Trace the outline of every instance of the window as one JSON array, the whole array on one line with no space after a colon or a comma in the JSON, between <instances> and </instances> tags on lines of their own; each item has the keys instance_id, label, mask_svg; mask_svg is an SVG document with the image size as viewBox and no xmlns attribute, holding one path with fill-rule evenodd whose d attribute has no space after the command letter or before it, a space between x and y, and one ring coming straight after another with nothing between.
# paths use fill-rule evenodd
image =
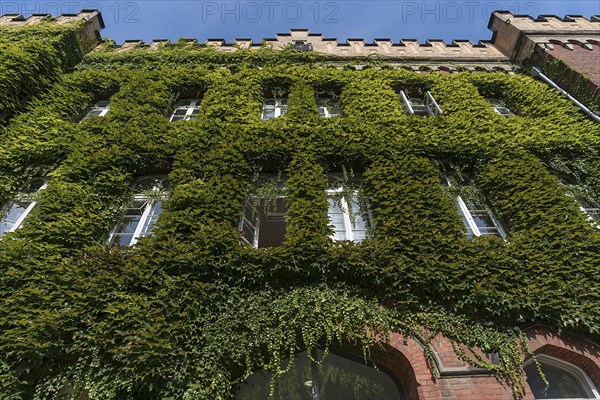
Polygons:
<instances>
[{"instance_id":1,"label":"window","mask_svg":"<svg viewBox=\"0 0 600 400\"><path fill-rule=\"evenodd\" d=\"M35 198L37 193L42 190L47 186L47 180L40 178L36 178L23 188L21 192L0 211L0 215L2 215L2 219L0 219L0 237L9 232L13 232L18 229L36 204Z\"/></svg>"},{"instance_id":2,"label":"window","mask_svg":"<svg viewBox=\"0 0 600 400\"><path fill-rule=\"evenodd\" d=\"M506 234L488 206L480 199L473 196L477 193L476 189L470 182L468 176L459 176L453 175L451 179L449 176L443 178L448 187L460 186L468 190L461 190L461 194L456 196L459 217L460 215L466 228L466 237L470 239L476 236L497 236L505 238Z\"/></svg>"},{"instance_id":3,"label":"window","mask_svg":"<svg viewBox=\"0 0 600 400\"><path fill-rule=\"evenodd\" d=\"M261 120L267 120L285 115L287 111L288 107L286 98L270 98L264 100L261 116Z\"/></svg>"},{"instance_id":4,"label":"window","mask_svg":"<svg viewBox=\"0 0 600 400\"><path fill-rule=\"evenodd\" d=\"M328 200L329 206L328 211L328 215L331 225L335 231L331 238L335 241L349 240L356 242L361 242L366 238L369 230L372 226L372 217L369 211L367 201L358 197L358 192L353 192L351 198L346 198L342 193L342 188L333 190L327 190Z\"/></svg>"},{"instance_id":5,"label":"window","mask_svg":"<svg viewBox=\"0 0 600 400\"><path fill-rule=\"evenodd\" d=\"M506 106L500 99L496 98L486 98L487 102L491 105L494 111L500 115L508 118L509 117L514 116L514 113L508 108Z\"/></svg>"},{"instance_id":6,"label":"window","mask_svg":"<svg viewBox=\"0 0 600 400\"><path fill-rule=\"evenodd\" d=\"M289 370L279 377L275 383L274 397L269 397L271 374L266 370L258 371L249 376L247 381L241 384L235 400L266 400L270 398L277 400L299 399L314 400L361 400L366 399L389 400L400 400L406 398L402 386L379 365L377 369L365 364L364 360L330 352L325 358L322 350L318 349L311 352L311 357L305 352L300 353L295 356ZM282 363L281 370L285 370L289 366L290 360L285 358ZM320 360L318 364L314 360Z\"/></svg>"},{"instance_id":7,"label":"window","mask_svg":"<svg viewBox=\"0 0 600 400\"><path fill-rule=\"evenodd\" d=\"M600 207L597 203L586 197L582 195L575 195L575 197L579 203L581 211L588 216L588 219L596 225L594 226L600 227Z\"/></svg>"},{"instance_id":8,"label":"window","mask_svg":"<svg viewBox=\"0 0 600 400\"><path fill-rule=\"evenodd\" d=\"M405 114L409 115L428 116L434 116L441 115L443 112L429 91L427 91L424 97L417 96L413 96L407 92L400 90L400 96Z\"/></svg>"},{"instance_id":9,"label":"window","mask_svg":"<svg viewBox=\"0 0 600 400\"><path fill-rule=\"evenodd\" d=\"M239 230L241 233L241 243L244 245L251 245L256 248L273 247L282 245L284 241L286 230L286 225L285 216L287 213L287 208L284 196L280 196L273 199L259 198L250 198L246 201L244 212L239 225Z\"/></svg>"},{"instance_id":10,"label":"window","mask_svg":"<svg viewBox=\"0 0 600 400\"><path fill-rule=\"evenodd\" d=\"M94 116L98 117L102 117L106 115L109 111L109 100L99 100L101 101L96 102L94 106L92 108L86 115L83 119L86 119Z\"/></svg>"},{"instance_id":11,"label":"window","mask_svg":"<svg viewBox=\"0 0 600 400\"><path fill-rule=\"evenodd\" d=\"M333 98L318 98L317 103L319 110L319 114L324 118L331 118L338 117L342 115L341 105L339 99Z\"/></svg>"},{"instance_id":12,"label":"window","mask_svg":"<svg viewBox=\"0 0 600 400\"><path fill-rule=\"evenodd\" d=\"M132 201L126 210L121 220L115 227L111 233L109 239L109 243L124 246L131 246L136 244L140 238L152 235L152 229L162 211L162 202L164 199L164 192L170 187L166 177L146 177L137 181L133 188L136 193L133 197Z\"/></svg>"},{"instance_id":13,"label":"window","mask_svg":"<svg viewBox=\"0 0 600 400\"><path fill-rule=\"evenodd\" d=\"M190 98L186 99L181 99L177 101L176 107L174 111L169 120L170 122L174 121L187 120L194 120L199 112L200 105L201 99L197 98Z\"/></svg>"},{"instance_id":14,"label":"window","mask_svg":"<svg viewBox=\"0 0 600 400\"><path fill-rule=\"evenodd\" d=\"M589 378L582 370L575 366L564 362L558 359L544 355L540 355L536 358L549 385L546 385L538 371L536 363L532 360L523 367L527 377L527 382L535 399L569 399L573 400L584 399L595 399L600 398L600 395Z\"/></svg>"},{"instance_id":15,"label":"window","mask_svg":"<svg viewBox=\"0 0 600 400\"><path fill-rule=\"evenodd\" d=\"M581 184L574 175L556 173L560 182L566 190L568 195L577 201L578 206L582 213L586 215L590 223L594 226L600 228L600 206L592 197L588 191L590 190L586 186Z\"/></svg>"}]
</instances>

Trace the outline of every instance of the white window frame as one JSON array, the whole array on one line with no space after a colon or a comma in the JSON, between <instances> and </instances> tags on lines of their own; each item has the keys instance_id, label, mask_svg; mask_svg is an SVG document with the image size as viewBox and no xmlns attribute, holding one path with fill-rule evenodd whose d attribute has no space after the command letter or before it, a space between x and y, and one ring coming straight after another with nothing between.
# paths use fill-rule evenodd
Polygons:
<instances>
[{"instance_id":1,"label":"white window frame","mask_svg":"<svg viewBox=\"0 0 600 400\"><path fill-rule=\"evenodd\" d=\"M511 110L502 103L499 99L495 98L486 98L487 101L491 106L496 113L506 118L508 118L515 115Z\"/></svg>"},{"instance_id":2,"label":"white window frame","mask_svg":"<svg viewBox=\"0 0 600 400\"><path fill-rule=\"evenodd\" d=\"M96 116L99 117L103 117L109 112L110 108L110 101L108 100L100 100L95 103L95 104L82 120L84 120L91 117L93 112L96 111L100 110L100 113ZM99 106L98 104L102 102L108 103L104 106Z\"/></svg>"},{"instance_id":3,"label":"white window frame","mask_svg":"<svg viewBox=\"0 0 600 400\"><path fill-rule=\"evenodd\" d=\"M342 116L341 103L338 99L331 97L325 98L317 98L317 104L318 108L324 112L319 114L324 118L333 118ZM336 113L334 113L331 111L336 108L340 111Z\"/></svg>"},{"instance_id":4,"label":"white window frame","mask_svg":"<svg viewBox=\"0 0 600 400\"><path fill-rule=\"evenodd\" d=\"M193 112L200 109L201 99L199 98L182 98L177 101L178 103L184 101L190 101L190 105L186 106L176 106L171 115L168 122L172 122L176 115L175 114L177 110L186 109L186 112L182 120L184 121L193 120L195 119Z\"/></svg>"},{"instance_id":5,"label":"white window frame","mask_svg":"<svg viewBox=\"0 0 600 400\"><path fill-rule=\"evenodd\" d=\"M146 202L142 214L134 232L131 241L128 245L130 247L135 246L142 237L143 230L150 217L151 212L156 203L166 200L167 196L165 195L161 195L155 198L139 193L133 194L133 196L124 212L122 214L121 218L112 230L109 236L108 244L113 244L116 236L121 234L124 232L117 232L117 230L127 215L127 211L137 202ZM169 178L161 176L159 177L143 177L137 180L134 185L144 179L151 178L156 180L152 191L160 191L165 189L163 185ZM151 226L150 232L152 232L152 228Z\"/></svg>"},{"instance_id":6,"label":"white window frame","mask_svg":"<svg viewBox=\"0 0 600 400\"><path fill-rule=\"evenodd\" d=\"M279 97L275 98L268 98L264 99L264 100L261 112L261 120L267 120L277 118L286 114L288 110L288 105L287 103L288 99L283 97ZM265 114L267 105L266 102L269 101L275 101L274 109L275 108L274 116L271 118L265 118ZM285 102L285 104L282 103Z\"/></svg>"},{"instance_id":7,"label":"white window frame","mask_svg":"<svg viewBox=\"0 0 600 400\"><path fill-rule=\"evenodd\" d=\"M596 228L600 229L600 219L592 217L593 214L600 215L600 207L584 207L581 201L584 200L595 205L595 202L586 198L582 195L577 196L573 193L569 192L567 194L575 200L580 210L585 216L590 224ZM583 197L583 199L580 198Z\"/></svg>"},{"instance_id":8,"label":"white window frame","mask_svg":"<svg viewBox=\"0 0 600 400\"><path fill-rule=\"evenodd\" d=\"M578 367L572 364L551 356L544 354L539 354L524 364L525 367L535 362L536 358L541 364L547 364L557 369L563 370L573 375L587 393L588 396L594 396L592 398L600 399L600 393L595 386L593 382L585 372ZM561 398L563 399L549 398L543 400L589 400L589 397L587 398Z\"/></svg>"},{"instance_id":9,"label":"white window frame","mask_svg":"<svg viewBox=\"0 0 600 400\"><path fill-rule=\"evenodd\" d=\"M457 197L457 204L468 225L467 228L471 229L474 236L497 236L497 235L483 235L479 229L475 221L471 211L462 197L459 194ZM498 232L499 237L506 239L507 235L502 226L496 219L491 211L486 208L482 209L488 216L491 220ZM448 177L443 177L446 181L448 186L451 187L452 185Z\"/></svg>"},{"instance_id":10,"label":"white window frame","mask_svg":"<svg viewBox=\"0 0 600 400\"><path fill-rule=\"evenodd\" d=\"M600 219L592 217L593 213L600 215L600 207L586 207L582 204L582 200L590 203L594 205L598 205L595 201L590 199L584 194L576 193L569 188L572 186L563 179L559 177L559 180L567 192L567 196L571 197L576 203L579 209L584 215L587 219L590 224L594 227L600 229Z\"/></svg>"},{"instance_id":11,"label":"white window frame","mask_svg":"<svg viewBox=\"0 0 600 400\"><path fill-rule=\"evenodd\" d=\"M424 98L425 102L425 106L427 110L429 116L435 116L442 115L443 112L429 91L427 91ZM415 115L411 100L402 89L400 92L400 97L405 106L409 113L409 115Z\"/></svg>"},{"instance_id":12,"label":"white window frame","mask_svg":"<svg viewBox=\"0 0 600 400\"><path fill-rule=\"evenodd\" d=\"M345 196L339 196L343 191L342 187L334 189L327 189L326 193L328 200L339 201L340 208L342 209L345 233L345 240L353 241L359 243L356 240L352 224L351 215L348 201ZM357 191L352 191L352 199L356 199L359 204L364 204L360 201L363 200L366 210L360 210L362 214L366 214L368 218L366 230L367 230L367 234L374 225L372 215L367 199L361 199ZM335 233L330 236L331 240L337 241L334 237ZM331 218L328 210L328 215L330 222L330 226L334 226L331 223Z\"/></svg>"},{"instance_id":13,"label":"white window frame","mask_svg":"<svg viewBox=\"0 0 600 400\"><path fill-rule=\"evenodd\" d=\"M457 196L457 200L460 210L464 216L471 230L475 236L497 236L495 235L483 235L479 229L473 217L472 212L468 207L464 201L461 196ZM491 220L497 230L500 237L504 239L506 238L506 234L502 227L498 222L492 213L487 209L482 209L488 216Z\"/></svg>"},{"instance_id":14,"label":"white window frame","mask_svg":"<svg viewBox=\"0 0 600 400\"><path fill-rule=\"evenodd\" d=\"M0 238L6 233L13 232L20 228L24 221L35 206L37 202L34 195L46 188L48 184L48 180L44 178L33 178L30 183L35 179L39 179L43 180L42 186L34 192L21 195L11 200L7 203L6 207L3 207L1 211L7 213L1 218L3 219L5 218L12 204L19 201L24 202L29 202L29 204L26 208L21 215L14 223L12 227L5 232L0 234Z\"/></svg>"}]
</instances>

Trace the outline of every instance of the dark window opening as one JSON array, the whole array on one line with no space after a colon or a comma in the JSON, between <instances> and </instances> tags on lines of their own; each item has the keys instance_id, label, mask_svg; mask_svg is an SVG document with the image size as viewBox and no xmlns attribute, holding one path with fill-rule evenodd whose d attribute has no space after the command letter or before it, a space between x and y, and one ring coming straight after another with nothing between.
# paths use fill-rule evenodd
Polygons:
<instances>
[{"instance_id":1,"label":"dark window opening","mask_svg":"<svg viewBox=\"0 0 600 400\"><path fill-rule=\"evenodd\" d=\"M331 353L323 359L323 350L314 350L311 356L317 360L321 360L320 365L311 360L305 351L295 356L290 370L282 375L276 382L273 400L376 400L402 400L406 398L400 384L380 367L376 369L365 364L362 360ZM263 370L254 373L242 384L236 396L236 400L268 400L270 376L269 371ZM289 365L289 358L283 361L282 370Z\"/></svg>"},{"instance_id":2,"label":"dark window opening","mask_svg":"<svg viewBox=\"0 0 600 400\"><path fill-rule=\"evenodd\" d=\"M274 199L250 199L245 203L244 214L240 222L239 230L241 233L241 242L245 245L251 245L257 248L274 247L282 245L285 238L287 224L284 217L287 213L287 206L284 197L278 197Z\"/></svg>"}]
</instances>

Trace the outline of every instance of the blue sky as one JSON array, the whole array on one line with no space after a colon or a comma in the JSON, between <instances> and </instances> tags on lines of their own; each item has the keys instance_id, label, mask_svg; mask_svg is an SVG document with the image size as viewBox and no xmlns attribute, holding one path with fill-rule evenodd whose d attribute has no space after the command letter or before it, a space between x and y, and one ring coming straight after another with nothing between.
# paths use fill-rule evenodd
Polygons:
<instances>
[{"instance_id":1,"label":"blue sky","mask_svg":"<svg viewBox=\"0 0 600 400\"><path fill-rule=\"evenodd\" d=\"M600 0L564 1L551 0L541 1L483 1L467 0L463 1L441 0L434 1L376 0L369 1L361 0L255 0L234 1L208 0L165 1L157 0L114 0L10 1L0 0L0 13L20 13L27 15L34 13L72 13L84 8L94 8L102 11L106 26L101 35L116 40L118 44L127 39L140 39L147 41L158 39L196 38L201 41L211 38L223 38L229 41L235 38L251 38L258 42L264 37L274 37L277 32L286 32L291 28L308 28L312 32L344 40L348 38L364 38L369 41L375 38L390 38L395 41L402 38L427 39L443 39L449 42L453 39L486 40L491 39L491 33L487 28L490 12L495 9L503 9L521 14L538 15L543 14L592 16L600 14Z\"/></svg>"}]
</instances>

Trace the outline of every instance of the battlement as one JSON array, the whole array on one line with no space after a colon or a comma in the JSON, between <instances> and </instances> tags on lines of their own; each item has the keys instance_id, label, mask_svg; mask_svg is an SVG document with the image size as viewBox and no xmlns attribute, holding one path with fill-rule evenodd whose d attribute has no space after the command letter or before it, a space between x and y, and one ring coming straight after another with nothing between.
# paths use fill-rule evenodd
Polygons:
<instances>
[{"instance_id":1,"label":"battlement","mask_svg":"<svg viewBox=\"0 0 600 400\"><path fill-rule=\"evenodd\" d=\"M525 60L536 50L552 50L556 44L572 51L577 46L592 51L600 42L600 16L593 16L589 18L581 16L566 16L562 18L552 15L542 15L537 18L521 15L514 15L507 11L495 11L492 15L488 26L494 33L493 40L498 49L512 59L519 62Z\"/></svg>"},{"instance_id":2,"label":"battlement","mask_svg":"<svg viewBox=\"0 0 600 400\"><path fill-rule=\"evenodd\" d=\"M504 55L489 41L481 41L475 44L467 40L456 40L451 43L447 43L439 39L429 39L424 44L415 39L402 39L395 42L388 38L378 39L368 42L361 38L350 38L340 41L336 38L328 38L319 33L311 33L305 29L292 29L287 33L279 33L273 38L264 38L260 43L248 38L239 38L229 42L220 38L211 38L201 42L194 39L181 39L193 45L209 46L221 51L232 52L241 49L258 49L266 46L276 50L282 50L289 47L302 51L313 51L321 54L345 57L388 57L408 59L451 60L482 62L507 62L508 58ZM142 47L146 48L150 51L155 50L170 40L158 39L148 43L138 40L126 40L114 50L119 52Z\"/></svg>"},{"instance_id":3,"label":"battlement","mask_svg":"<svg viewBox=\"0 0 600 400\"><path fill-rule=\"evenodd\" d=\"M536 18L526 15L515 15L508 11L495 11L492 15L489 26L490 29L500 23L513 26L520 30L529 34L536 33L546 33L550 32L554 33L565 32L580 34L585 34L587 31L596 32L600 29L600 15L592 16L589 18L578 15L568 15L562 18L555 15L541 15Z\"/></svg>"},{"instance_id":4,"label":"battlement","mask_svg":"<svg viewBox=\"0 0 600 400\"><path fill-rule=\"evenodd\" d=\"M35 24L44 21L51 21L59 25L81 20L85 21L89 25L93 25L99 33L105 26L100 12L96 10L83 10L77 14L63 14L55 17L49 14L33 14L29 17L25 17L21 14L6 14L0 15L0 25L18 27Z\"/></svg>"}]
</instances>

